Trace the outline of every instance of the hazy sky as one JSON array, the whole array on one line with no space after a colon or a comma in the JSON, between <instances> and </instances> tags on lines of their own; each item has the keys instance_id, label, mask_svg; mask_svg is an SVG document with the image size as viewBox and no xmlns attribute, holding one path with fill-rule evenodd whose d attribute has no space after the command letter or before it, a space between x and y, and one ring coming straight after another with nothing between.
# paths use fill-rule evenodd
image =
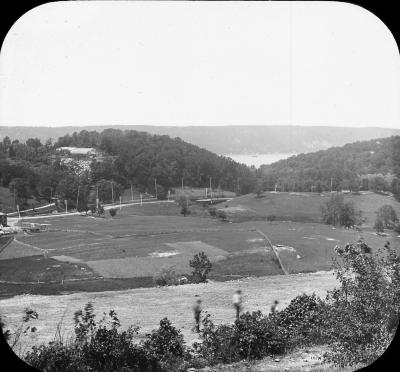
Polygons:
<instances>
[{"instance_id":1,"label":"hazy sky","mask_svg":"<svg viewBox=\"0 0 400 372\"><path fill-rule=\"evenodd\" d=\"M171 2L85 1L81 2L58 2L42 5L25 14L14 24L3 43L0 56L0 125L99 125L122 124L164 125L323 125L400 127L400 63L398 47L389 30L377 17L362 8L349 4L334 2Z\"/></svg>"}]
</instances>

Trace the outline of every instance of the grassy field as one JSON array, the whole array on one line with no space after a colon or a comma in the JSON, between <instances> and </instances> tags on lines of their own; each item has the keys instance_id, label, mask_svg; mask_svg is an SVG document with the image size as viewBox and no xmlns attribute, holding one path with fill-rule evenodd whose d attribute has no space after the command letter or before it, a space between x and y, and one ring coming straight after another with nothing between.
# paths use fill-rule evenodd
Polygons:
<instances>
[{"instance_id":1,"label":"grassy field","mask_svg":"<svg viewBox=\"0 0 400 372\"><path fill-rule=\"evenodd\" d=\"M273 216L280 220L286 220L302 222L321 222L321 206L329 200L331 193L310 193L266 192L259 198L254 194L249 194L238 197L230 201L225 203L229 208L233 208L231 215L236 221L240 221L248 219L258 219ZM371 227L374 223L376 217L375 212L382 206L386 204L391 204L399 216L400 214L400 203L396 202L393 197L369 192L357 195L355 194L345 194L345 201L353 201L356 210L362 210L362 216L366 219L365 224Z\"/></svg>"},{"instance_id":2,"label":"grassy field","mask_svg":"<svg viewBox=\"0 0 400 372\"><path fill-rule=\"evenodd\" d=\"M94 292L66 294L59 296L27 295L0 300L1 313L8 327L14 329L18 326L24 309L29 307L37 311L40 317L32 322L32 326L37 326L37 332L33 337L27 336L23 340L25 347L52 340L58 323L62 320L62 332L66 338L73 330L73 315L75 311L82 309L87 302L92 302L99 320L103 313L113 309L118 313L123 329L134 323L140 326L140 337L157 327L161 319L166 316L172 321L173 325L182 330L186 341L190 343L196 340L197 334L192 332L193 322L192 305L199 296L203 301L203 310L211 314L213 319L217 324L234 322L235 312L231 304L233 292L238 288L242 289L244 310L250 312L258 309L267 314L274 300L279 299L281 309L289 304L291 299L304 292L310 294L314 292L323 297L327 291L338 285L331 271L318 273L282 275L254 278L248 278L240 280L155 288L142 288L119 291Z\"/></svg>"},{"instance_id":3,"label":"grassy field","mask_svg":"<svg viewBox=\"0 0 400 372\"><path fill-rule=\"evenodd\" d=\"M209 276L213 280L224 281L251 276L277 275L283 273L274 252L258 231L266 234L273 244L286 271L290 273L312 272L331 269L335 245L355 242L361 236L357 230L337 228L318 223L306 223L287 221L268 222L257 220L230 223L211 218L203 207L193 207L194 213L187 217L182 217L178 204L166 203L124 207L113 219L106 213L105 217L80 216L46 217L34 221L48 224L50 231L30 234L18 234L14 242L0 253L0 296L28 293L63 293L71 291L86 291L105 290L113 290L151 286L154 274L166 267L173 267L177 274L187 274L192 271L188 264L195 253L204 251L213 263L213 268ZM366 242L374 248L380 248L389 240L394 248L399 248L399 238L392 233L385 237L378 236L368 228L361 234ZM280 195L286 205L292 208L297 198L310 202L310 206L316 210L314 196L287 195ZM80 265L89 276L76 280L75 269ZM243 203L247 200L247 204L263 201L250 196L236 198ZM271 194L276 206L281 202L278 194ZM383 196L371 194L366 201L376 196L379 200ZM36 281L49 283L47 287L40 283L27 283ZM55 271L54 261L61 265ZM26 288L19 282L27 282ZM289 213L281 206L283 213ZM46 257L41 262L40 257Z\"/></svg>"}]
</instances>

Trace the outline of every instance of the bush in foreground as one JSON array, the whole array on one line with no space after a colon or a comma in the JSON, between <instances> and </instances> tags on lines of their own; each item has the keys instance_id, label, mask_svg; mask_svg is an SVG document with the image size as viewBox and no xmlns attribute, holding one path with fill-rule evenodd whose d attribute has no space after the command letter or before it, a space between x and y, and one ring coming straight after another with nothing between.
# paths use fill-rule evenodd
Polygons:
<instances>
[{"instance_id":1,"label":"bush in foreground","mask_svg":"<svg viewBox=\"0 0 400 372\"><path fill-rule=\"evenodd\" d=\"M242 314L234 324L215 325L207 314L203 319L200 334L201 342L195 343L192 350L185 347L180 331L175 329L167 318L161 319L160 326L139 343L134 339L139 328L131 327L122 333L119 329L120 324L115 312L111 311L100 322L96 322L92 306L88 304L75 314L75 340L67 344L60 341L34 348L26 356L25 360L36 368L48 371L184 371L189 367L199 367L221 363L230 363L245 359L255 359L282 354L300 345L325 344L331 349L324 357L324 361L343 367L370 364L384 352L390 344L399 322L400 296L400 258L389 245L372 255L369 247L361 240L356 243L336 247L337 259L334 264L339 287L329 292L325 300L306 294L298 296L282 311L266 316L259 311Z\"/></svg>"},{"instance_id":2,"label":"bush in foreground","mask_svg":"<svg viewBox=\"0 0 400 372\"><path fill-rule=\"evenodd\" d=\"M214 365L220 363L230 363L245 359L259 359L264 357L277 355L285 353L288 349L288 338L284 328L280 327L273 319L263 315L260 311L242 314L239 319L232 325L215 325L208 314L203 320L203 326L200 332L202 342L193 344L198 356L207 361L207 365Z\"/></svg>"},{"instance_id":3,"label":"bush in foreground","mask_svg":"<svg viewBox=\"0 0 400 372\"><path fill-rule=\"evenodd\" d=\"M341 286L328 294L326 301L328 306L325 318L325 327L326 341L332 350L326 354L326 361L334 363L342 367L355 365L361 363L367 365L379 358L388 347L392 340L399 321L400 297L400 258L387 242L383 250L379 250L373 255L364 252L369 252L364 241L360 240L355 244L348 244L344 247L335 247L341 262L336 261L336 274Z\"/></svg>"}]
</instances>

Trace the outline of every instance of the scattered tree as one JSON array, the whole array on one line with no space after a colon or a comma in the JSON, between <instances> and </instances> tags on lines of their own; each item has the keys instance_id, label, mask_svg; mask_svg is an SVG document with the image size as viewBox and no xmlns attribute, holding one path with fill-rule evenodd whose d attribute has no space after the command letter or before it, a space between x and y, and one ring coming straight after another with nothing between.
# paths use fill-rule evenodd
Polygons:
<instances>
[{"instance_id":1,"label":"scattered tree","mask_svg":"<svg viewBox=\"0 0 400 372\"><path fill-rule=\"evenodd\" d=\"M398 218L396 212L392 206L388 204L386 204L379 208L377 212L376 213L378 218L382 220L385 228L393 228L396 222L398 222Z\"/></svg>"},{"instance_id":2,"label":"scattered tree","mask_svg":"<svg viewBox=\"0 0 400 372\"><path fill-rule=\"evenodd\" d=\"M209 259L205 253L204 252L200 252L200 253L195 254L192 260L191 259L188 265L194 269L192 273L194 283L195 282L206 282L206 278L212 267L212 265Z\"/></svg>"},{"instance_id":3,"label":"scattered tree","mask_svg":"<svg viewBox=\"0 0 400 372\"><path fill-rule=\"evenodd\" d=\"M338 193L334 193L330 198L321 208L322 219L325 223L334 225L334 226L338 225L343 226L349 228L354 226L357 222L356 213L354 206L352 202L344 202L344 198L342 194Z\"/></svg>"},{"instance_id":4,"label":"scattered tree","mask_svg":"<svg viewBox=\"0 0 400 372\"><path fill-rule=\"evenodd\" d=\"M374 224L374 229L376 230L377 234L380 234L384 232L384 222L382 218L378 217L377 217Z\"/></svg>"}]
</instances>

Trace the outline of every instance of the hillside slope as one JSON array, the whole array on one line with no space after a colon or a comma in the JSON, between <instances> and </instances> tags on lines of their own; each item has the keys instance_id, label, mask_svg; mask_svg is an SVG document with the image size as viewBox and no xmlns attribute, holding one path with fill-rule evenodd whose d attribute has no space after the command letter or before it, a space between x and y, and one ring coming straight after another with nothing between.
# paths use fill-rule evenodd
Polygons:
<instances>
[{"instance_id":1,"label":"hillside slope","mask_svg":"<svg viewBox=\"0 0 400 372\"><path fill-rule=\"evenodd\" d=\"M0 140L6 136L24 141L29 138L38 138L44 141L51 137L54 141L64 135L83 130L92 131L101 131L108 128L143 131L153 134L166 135L173 137L179 137L183 140L195 145L202 147L221 155L232 154L271 153L305 153L342 145L359 140L361 141L391 136L400 134L400 130L385 128L362 128L338 127L276 126L272 125L258 126L245 125L235 126L190 126L180 127L176 126L108 125L97 125L82 127L75 126L57 127L10 127L4 126L0 128Z\"/></svg>"}]
</instances>

